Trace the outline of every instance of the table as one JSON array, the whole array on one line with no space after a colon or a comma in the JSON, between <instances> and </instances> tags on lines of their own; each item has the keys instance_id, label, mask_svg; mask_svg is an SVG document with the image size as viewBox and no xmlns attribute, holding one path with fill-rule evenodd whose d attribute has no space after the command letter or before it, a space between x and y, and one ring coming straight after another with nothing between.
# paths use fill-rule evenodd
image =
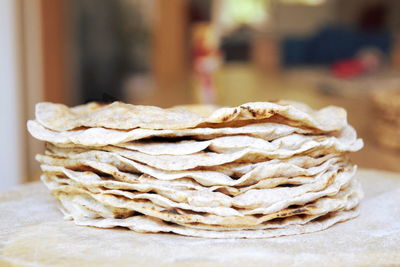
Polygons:
<instances>
[{"instance_id":1,"label":"table","mask_svg":"<svg viewBox=\"0 0 400 267\"><path fill-rule=\"evenodd\" d=\"M336 225L326 230L315 233L293 236L265 239L232 239L218 240L186 237L170 234L142 234L123 229L100 229L75 225L70 221L64 221L47 189L39 182L22 186L12 191L0 194L0 266L173 266L249 266L272 265L278 266L299 265L316 265L323 266L344 265L348 266L363 265L400 264L400 174L371 170L359 170L357 175L362 182L366 195L361 206L361 215L356 219Z\"/></svg>"}]
</instances>

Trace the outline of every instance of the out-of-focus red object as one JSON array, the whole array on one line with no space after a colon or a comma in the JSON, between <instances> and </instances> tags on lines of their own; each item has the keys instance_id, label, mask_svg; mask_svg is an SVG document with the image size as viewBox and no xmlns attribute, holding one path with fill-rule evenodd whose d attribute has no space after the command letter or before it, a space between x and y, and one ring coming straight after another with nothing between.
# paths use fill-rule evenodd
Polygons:
<instances>
[{"instance_id":1,"label":"out-of-focus red object","mask_svg":"<svg viewBox=\"0 0 400 267\"><path fill-rule=\"evenodd\" d=\"M334 75L340 78L346 78L344 79L352 78L358 76L362 74L366 71L365 65L363 63L360 59L351 59L347 60L344 60L333 64L332 69L331 69Z\"/></svg>"},{"instance_id":2,"label":"out-of-focus red object","mask_svg":"<svg viewBox=\"0 0 400 267\"><path fill-rule=\"evenodd\" d=\"M218 41L213 28L211 24L203 22L204 23L198 23L192 26L193 32L192 44L193 66L195 84L196 94L198 97L199 102L209 104L214 104L216 100L216 90L213 76L220 63L220 55L218 49Z\"/></svg>"},{"instance_id":3,"label":"out-of-focus red object","mask_svg":"<svg viewBox=\"0 0 400 267\"><path fill-rule=\"evenodd\" d=\"M331 69L333 73L336 77L348 79L348 78L352 78L366 73L373 73L379 71L384 64L384 57L381 51L375 48L365 48L358 52L356 58L352 59L343 60L333 64Z\"/></svg>"}]
</instances>

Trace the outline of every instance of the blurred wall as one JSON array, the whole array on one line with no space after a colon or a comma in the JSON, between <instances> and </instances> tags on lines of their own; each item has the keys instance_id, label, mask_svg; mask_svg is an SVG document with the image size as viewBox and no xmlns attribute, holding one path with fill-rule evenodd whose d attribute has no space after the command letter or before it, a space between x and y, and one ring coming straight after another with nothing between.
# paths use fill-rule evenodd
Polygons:
<instances>
[{"instance_id":1,"label":"blurred wall","mask_svg":"<svg viewBox=\"0 0 400 267\"><path fill-rule=\"evenodd\" d=\"M387 24L390 30L394 31L398 31L400 28L400 18L399 14L400 8L400 1L396 0L350 0L352 1L344 0L337 0L337 20L342 23L348 25L352 26L356 25L359 19L360 15L360 11L364 8L372 5L381 4L387 7Z\"/></svg>"},{"instance_id":2,"label":"blurred wall","mask_svg":"<svg viewBox=\"0 0 400 267\"><path fill-rule=\"evenodd\" d=\"M278 3L273 8L272 20L274 20L272 30L282 36L287 35L305 35L312 34L322 26L334 22L336 18L336 1L326 1L325 3L314 6L298 4L288 4Z\"/></svg>"},{"instance_id":3,"label":"blurred wall","mask_svg":"<svg viewBox=\"0 0 400 267\"><path fill-rule=\"evenodd\" d=\"M24 159L22 151L23 145L23 136L24 131L21 118L23 104L21 100L20 91L20 76L21 72L19 64L20 60L18 36L19 34L19 26L17 18L18 8L18 1L12 0L1 0L0 3L0 85L1 94L0 99L0 185L0 191L8 189L20 183L23 179L25 170L24 165Z\"/></svg>"}]
</instances>

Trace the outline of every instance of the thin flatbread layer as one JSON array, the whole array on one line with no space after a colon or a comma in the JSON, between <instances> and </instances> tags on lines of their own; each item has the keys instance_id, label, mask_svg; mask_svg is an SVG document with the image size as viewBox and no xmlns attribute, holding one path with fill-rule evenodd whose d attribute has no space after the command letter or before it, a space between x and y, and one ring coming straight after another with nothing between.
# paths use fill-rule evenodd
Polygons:
<instances>
[{"instance_id":1,"label":"thin flatbread layer","mask_svg":"<svg viewBox=\"0 0 400 267\"><path fill-rule=\"evenodd\" d=\"M119 219L117 220L123 222L126 220L119 220L121 219L132 220L132 216L137 217L138 215L134 213L127 214L117 214L122 210L102 204L91 198L86 195L69 195L60 193L62 194L57 194L58 199L60 202L59 209L64 213L64 218L77 221L96 219L101 219L105 218L110 219ZM229 231L246 230L250 229L254 230L261 229L268 229L285 228L289 225L300 225L305 224L314 219L331 212L327 212L316 215L308 215L304 214L294 215L289 215L289 213L284 214L285 217L264 221L260 224L253 226L246 226L246 228L240 227L232 228L234 227L206 226L207 227L214 227L220 229L227 229L222 231ZM349 198L349 203L342 208L338 207L337 211L350 210L357 206L362 195L357 195L357 190L356 188ZM202 227L198 223L197 226L191 224L189 228ZM147 218L156 219L156 218L146 216ZM326 200L329 201L326 197L322 202ZM312 212L315 214L319 212ZM342 191L343 194L347 194Z\"/></svg>"},{"instance_id":2,"label":"thin flatbread layer","mask_svg":"<svg viewBox=\"0 0 400 267\"><path fill-rule=\"evenodd\" d=\"M183 201L187 198L184 193L186 189L193 194L193 190L202 191L205 199L212 198L211 192L219 192L229 196L237 196L253 189L261 189L274 188L282 185L286 185L298 186L315 182L319 175L325 172L330 168L332 164L339 166L345 166L347 162L340 162L328 161L321 165L307 170L315 169L307 174L310 176L297 176L287 177L283 176L273 177L259 177L256 182L246 186L241 185L240 187L221 185L205 187L189 178L182 178L174 180L161 180L145 174L140 175L121 172L112 167L108 166L103 167L96 162L92 163L86 162L85 165L100 169L102 173L107 174L107 172L114 173L113 178L102 177L94 172L90 171L78 172L73 170L77 169L82 170L82 165L69 165L59 163L53 166L44 164L40 166L45 173L53 173L66 175L74 181L87 187L104 187L112 189L130 190L134 190L142 192L155 191L162 195L169 197L174 200L178 198L178 201ZM214 201L208 205L219 205L214 196ZM255 175L260 170L264 169L256 169ZM207 191L209 195L204 195ZM246 174L243 178L246 178Z\"/></svg>"},{"instance_id":3,"label":"thin flatbread layer","mask_svg":"<svg viewBox=\"0 0 400 267\"><path fill-rule=\"evenodd\" d=\"M131 209L146 215L159 218L168 221L176 223L198 223L218 225L231 225L241 220L241 217L222 217L211 215L203 215L188 213L190 214L171 214L158 211L153 208L144 207L133 201L129 202L126 201L111 195L105 195L91 194L91 196L100 202L114 207ZM279 211L291 205L304 205L304 204L315 200L325 196L332 196L338 193L342 188L347 186L350 182L349 175L348 173L339 173L335 181L324 189L320 191L308 192L301 195L279 201L268 206L260 207L253 209L243 210L243 214L267 214Z\"/></svg>"},{"instance_id":4,"label":"thin flatbread layer","mask_svg":"<svg viewBox=\"0 0 400 267\"><path fill-rule=\"evenodd\" d=\"M61 193L71 190L75 194L78 189L78 191L83 192L102 204L121 209L125 209L135 211L152 217L156 217L164 220L176 223L197 223L227 226L239 223L244 226L258 224L258 220L251 219L247 216L229 216L223 217L211 214L198 214L191 212L188 213L183 210L179 211L182 213L167 213L164 209L154 205L151 201L139 199L130 199L126 197L117 196L110 194L103 194L93 193L87 190L76 188L78 187L66 187L61 190L57 190ZM344 173L339 173L335 182L330 185L321 191L313 192L308 192L299 196L295 196L290 199L284 199L273 204L267 207L258 208L246 211L242 211L243 215L260 214L268 214L277 212L292 205L302 205L316 200L322 197L335 195L341 190L351 183Z\"/></svg>"},{"instance_id":5,"label":"thin flatbread layer","mask_svg":"<svg viewBox=\"0 0 400 267\"><path fill-rule=\"evenodd\" d=\"M113 189L109 189L105 187L101 187L88 186L84 183L77 183L76 181L51 173L45 172L40 178L57 198L60 193L72 198L79 196L86 195L86 200L89 195L85 192L89 192L93 194L109 194L134 200L137 205L146 205L150 207L154 206L159 207L159 211L175 208L183 209L189 211L203 213L205 212L214 214L220 216L235 216L239 217L243 216L241 213L231 208L223 207L196 207L184 202L179 202L181 195L185 195L185 192L179 192L175 195L171 199L163 196L164 194L170 196L176 193L178 191L172 189L160 187L155 185L147 184L135 184L130 186L130 190L141 190L134 193L127 190ZM117 208L119 212L114 216L126 216L135 212L133 210L124 208ZM107 210L107 214L111 217L115 214ZM121 213L120 210L125 210L125 213ZM154 194L159 192L163 192L163 194ZM99 205L96 201L96 205ZM113 184L109 182L108 184Z\"/></svg>"},{"instance_id":6,"label":"thin flatbread layer","mask_svg":"<svg viewBox=\"0 0 400 267\"><path fill-rule=\"evenodd\" d=\"M233 162L249 162L251 163L263 161L270 159L285 159L300 154L305 155L312 155L316 153L322 153L326 154L331 153L338 154L350 151L357 151L363 146L362 141L358 140L353 144L342 143L336 139L326 139L319 142L313 141L307 142L297 149L293 150L288 149L286 150L268 151L256 148L245 148L231 152L224 153L206 152L203 151L198 153L187 155L150 155L140 152L113 146L107 146L98 148L98 150L112 152L129 159L146 164L155 168L171 171L186 170L193 169L199 167L217 166ZM59 147L48 143L47 150L55 155L63 155L83 153L93 149L78 148L72 147Z\"/></svg>"},{"instance_id":7,"label":"thin flatbread layer","mask_svg":"<svg viewBox=\"0 0 400 267\"><path fill-rule=\"evenodd\" d=\"M285 208L279 211L255 217L248 215L242 216L226 215L222 218L218 215L211 214L203 217L203 220L212 221L213 227L220 227L218 222L223 222L224 227L243 227L256 226L273 219L287 217L300 214L315 215L321 214L343 208L352 208L358 204L359 200L362 196L362 192L358 183L354 181L349 186L343 189L335 195L331 197L323 197L311 203L306 203L302 207ZM96 193L78 186L66 185L63 179L55 179L50 176L42 176L43 180L55 196L60 199L71 199L79 202L84 201L86 206L91 210L94 211L96 216L117 217L126 217L133 214L132 210L122 207L117 207L96 200L96 195L102 194L111 195L115 194L115 190L104 190L100 189L103 193ZM146 207L154 211L159 211L159 213L180 213L181 218L190 217L194 217L193 212L196 212L196 208L189 213L185 213L181 208L187 204L168 202L161 202L157 200L157 195L152 195L152 199L148 194L148 197L151 202L141 200L139 197L137 203L143 210ZM185 218L192 221L190 224L201 226L198 224L201 223L199 219L193 221L193 218ZM346 200L353 194L355 198L351 201ZM182 221L176 222L180 224L188 224ZM118 212L114 214L115 207ZM100 210L96 207L103 206ZM125 209L125 213L120 212ZM208 211L198 211L203 213ZM174 211L170 208L177 209Z\"/></svg>"},{"instance_id":8,"label":"thin flatbread layer","mask_svg":"<svg viewBox=\"0 0 400 267\"><path fill-rule=\"evenodd\" d=\"M139 178L136 184L126 183L113 180L112 179L106 180L91 172L78 172L69 170L61 167L41 165L45 175L43 181L48 184L54 182L65 185L85 188L94 193L100 193L104 191L111 192L115 195L119 195L131 199L147 199L157 203L162 206L169 205L173 201L181 203L185 203L186 206L182 206L179 208L203 212L208 212L218 214L223 216L232 215L250 214L249 211L238 212L230 207L233 199L219 192L212 192L219 187L207 189L200 187L193 187L186 181L171 184L165 183L160 184L158 180L154 179L145 179ZM322 175L319 176L307 178L301 177L289 178L276 178L282 183L290 184L292 180L298 180L299 186L307 184L317 183L317 179ZM60 174L69 178L69 179L59 178ZM226 207L222 209L212 209L215 207ZM255 189L250 187L242 192ZM267 179L266 182L276 179ZM260 186L256 189L265 189ZM293 189L293 191L299 190L300 188ZM289 194L286 199L290 199Z\"/></svg>"},{"instance_id":9,"label":"thin flatbread layer","mask_svg":"<svg viewBox=\"0 0 400 267\"><path fill-rule=\"evenodd\" d=\"M151 106L144 106L125 104L118 101L108 105L89 104L70 108L64 105L45 102L37 104L35 110L36 120L46 128L57 131L66 131L75 129L81 127L97 127L128 130L137 128L162 130L163 129L181 129L194 128L202 124L221 124L239 121L258 120L279 117L293 124L318 129L322 131L334 131L339 130L347 124L346 113L344 109L337 107L330 106L317 111L313 110L306 105L283 101L279 103L263 102L256 102L248 103L235 107L226 107L213 110L197 112L196 109L191 109L187 107L178 107L167 109Z\"/></svg>"},{"instance_id":10,"label":"thin flatbread layer","mask_svg":"<svg viewBox=\"0 0 400 267\"><path fill-rule=\"evenodd\" d=\"M166 232L189 236L197 237L221 239L230 238L265 238L301 234L320 231L326 229L339 222L345 221L358 216L360 211L357 208L349 211L342 211L334 212L313 220L303 225L297 224L288 225L284 228L278 228L263 230L249 230L227 231L213 231L187 228L182 226L167 223L159 219L146 216L134 216L123 219L113 219L109 218L105 219L87 219L83 217L75 217L74 222L79 225L92 226L102 228L125 227L137 232L148 233L155 233Z\"/></svg>"},{"instance_id":11,"label":"thin flatbread layer","mask_svg":"<svg viewBox=\"0 0 400 267\"><path fill-rule=\"evenodd\" d=\"M294 187L287 188L255 189L251 188L240 195L232 197L219 192L214 192L207 188L195 190L178 190L171 186L152 183L147 179L137 181L136 184L132 184L129 188L139 191L138 193L125 190L114 190L115 192L131 199L142 199L146 197L140 193L154 192L171 200L178 202L185 202L192 206L199 207L217 207L215 206L232 207L237 206L241 208L247 208L243 205L252 205L256 207L261 207L260 202L251 202L245 194L251 194L251 198L256 199L259 194L268 195L263 200L266 207L276 203L287 201L303 193L321 190L332 183L332 179L336 174L338 167L333 170L328 170L320 174L313 178L310 178L311 182ZM90 172L82 172L72 171L62 167L42 165L42 170L46 173L52 173L64 175L76 182L84 180L97 180L101 179L97 174Z\"/></svg>"},{"instance_id":12,"label":"thin flatbread layer","mask_svg":"<svg viewBox=\"0 0 400 267\"><path fill-rule=\"evenodd\" d=\"M57 152L46 150L45 155L54 158L66 158L72 160L82 160L80 159L95 161L110 164L123 171L135 173L145 173L162 180L171 180L185 177L189 177L195 180L199 183L205 186L216 185L224 185L233 183L229 177L240 178L247 173L249 175L242 178L239 185L244 185L248 183L249 176L255 168L263 168L265 172L263 177L276 176L302 175L301 173L297 174L290 174L295 169L302 172L299 168L306 169L319 165L331 159L341 157L346 160L346 155L342 155L328 154L315 157L305 155L301 155L285 159L276 159L255 163L231 163L204 168L200 168L191 170L177 171L168 171L152 167L147 165L121 156L116 153L96 150L79 153L72 153L59 150ZM46 160L42 163L51 164L51 161ZM39 154L38 158L43 158Z\"/></svg>"},{"instance_id":13,"label":"thin flatbread layer","mask_svg":"<svg viewBox=\"0 0 400 267\"><path fill-rule=\"evenodd\" d=\"M238 220L234 221L234 224L228 226L210 225L206 225L197 223L191 224L180 224L190 228L212 230L223 230L225 231L251 229L262 229L280 227L280 222L276 224L273 220L280 219L288 219L293 216L304 215L304 217L315 216L320 216L331 212L345 209L350 210L357 206L362 196L362 192L359 184L353 181L350 186L343 190L333 197L323 197L311 203L308 203L301 207L291 208L284 209L275 213L256 217L249 216L243 217ZM63 203L69 202L64 208L68 210L71 204L78 208L81 212L83 207L93 212L92 214L88 214L84 217L95 218L99 217L110 218L121 217L126 218L135 214L127 210L122 214L123 209L115 210L112 206L103 205L84 193L80 192L74 188L76 194L68 194L68 191L63 191L63 186L58 189L53 190L53 194L55 194ZM247 225L241 225L240 222L247 220ZM172 212L169 208L165 212ZM73 209L69 212L74 214ZM74 213L79 216L83 214ZM252 220L252 224L248 223Z\"/></svg>"},{"instance_id":14,"label":"thin flatbread layer","mask_svg":"<svg viewBox=\"0 0 400 267\"><path fill-rule=\"evenodd\" d=\"M233 135L247 135L269 140L273 140L293 133L304 134L309 134L314 133L310 130L276 123L258 123L236 127L214 128L204 128L182 129L167 130L135 129L128 131L124 131L102 128L77 129L69 131L59 132L51 130L46 128L36 121L29 120L27 124L28 130L32 136L40 140L57 144L71 144L87 146L100 146L117 144L137 140L156 137L165 138L189 137L197 139L209 140L217 137Z\"/></svg>"},{"instance_id":15,"label":"thin flatbread layer","mask_svg":"<svg viewBox=\"0 0 400 267\"><path fill-rule=\"evenodd\" d=\"M348 149L351 151L362 147L362 140L357 138L355 130L350 126L346 126L335 136L326 136L322 135L306 136L298 134L292 134L269 141L260 138L248 136L230 136L218 137L211 140L202 141L192 140L187 140L176 142L156 142L152 141L144 142L133 142L117 144L115 146L152 155L187 155L196 153L206 149L214 152L221 153L233 152L245 149L252 149L268 151L303 150L314 146L323 147L335 147L338 151Z\"/></svg>"},{"instance_id":16,"label":"thin flatbread layer","mask_svg":"<svg viewBox=\"0 0 400 267\"><path fill-rule=\"evenodd\" d=\"M197 183L192 183L192 188L195 188L195 184L202 186L224 186L235 187L240 186L242 190L236 189L240 192L243 192L243 188L259 183L261 180L270 179L274 177L287 178L298 176L313 176L326 170L332 165L342 161L341 157L333 157L325 161L321 161L313 167L302 167L287 161L274 161L264 162L254 165L253 168L237 167L235 179L221 172L201 170L170 172L155 169L150 167L124 158L119 156L115 158L105 152L98 152L92 151L85 154L80 157L66 158L55 157L46 155L37 155L36 158L39 162L46 165L61 166L75 170L96 170L99 172L112 175L116 180L131 183L136 183L140 177L136 173L142 173L163 181L168 181L171 186L174 184L173 180L192 179ZM241 174L241 176L236 175Z\"/></svg>"}]
</instances>

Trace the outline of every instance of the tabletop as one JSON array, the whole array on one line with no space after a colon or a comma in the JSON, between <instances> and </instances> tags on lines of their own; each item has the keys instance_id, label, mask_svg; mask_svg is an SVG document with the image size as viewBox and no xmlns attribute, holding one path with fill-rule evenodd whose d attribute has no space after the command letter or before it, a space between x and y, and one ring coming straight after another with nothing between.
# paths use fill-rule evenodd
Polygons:
<instances>
[{"instance_id":1,"label":"tabletop","mask_svg":"<svg viewBox=\"0 0 400 267\"><path fill-rule=\"evenodd\" d=\"M361 205L361 215L355 219L339 224L321 232L292 236L264 239L225 239L219 240L187 237L170 234L144 234L122 229L100 229L89 227L77 226L71 221L64 220L48 190L39 182L28 184L11 191L0 194L0 266L166 266L249 266L272 265L276 266L305 265L331 266L336 265L363 265L400 264L400 174L371 170L359 170L357 174L365 190L365 197Z\"/></svg>"}]
</instances>

